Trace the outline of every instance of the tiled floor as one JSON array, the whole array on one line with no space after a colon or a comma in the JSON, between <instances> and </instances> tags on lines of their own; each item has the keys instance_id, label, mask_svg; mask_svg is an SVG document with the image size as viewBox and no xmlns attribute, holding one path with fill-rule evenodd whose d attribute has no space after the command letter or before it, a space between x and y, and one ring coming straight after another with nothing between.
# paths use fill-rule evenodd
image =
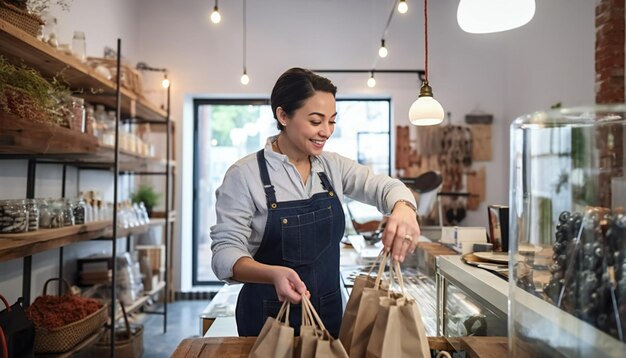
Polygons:
<instances>
[{"instance_id":1,"label":"tiled floor","mask_svg":"<svg viewBox=\"0 0 626 358\"><path fill-rule=\"evenodd\" d=\"M199 337L200 333L200 324L199 315L210 302L205 300L194 300L190 301L178 301L168 304L167 327L167 333L163 333L163 315L154 315L142 314L139 321L144 325L144 358L157 358L170 357L178 345L183 339L191 337ZM156 309L155 306L150 309ZM157 310L161 310L160 306Z\"/></svg>"}]
</instances>

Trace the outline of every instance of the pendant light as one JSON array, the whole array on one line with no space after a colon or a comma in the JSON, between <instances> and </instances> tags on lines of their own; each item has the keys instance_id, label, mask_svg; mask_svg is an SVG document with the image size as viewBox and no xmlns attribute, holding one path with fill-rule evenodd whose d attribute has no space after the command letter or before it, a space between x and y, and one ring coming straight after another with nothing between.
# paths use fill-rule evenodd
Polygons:
<instances>
[{"instance_id":1,"label":"pendant light","mask_svg":"<svg viewBox=\"0 0 626 358\"><path fill-rule=\"evenodd\" d=\"M368 80L367 79L367 84L369 88L372 88L376 86L376 81L374 77L374 71L370 72L370 76Z\"/></svg>"},{"instance_id":2,"label":"pendant light","mask_svg":"<svg viewBox=\"0 0 626 358\"><path fill-rule=\"evenodd\" d=\"M243 73L240 79L241 84L246 85L248 84L250 80L248 74L247 76L246 59L247 30L246 27L246 0L243 0Z\"/></svg>"},{"instance_id":3,"label":"pendant light","mask_svg":"<svg viewBox=\"0 0 626 358\"><path fill-rule=\"evenodd\" d=\"M418 98L411 106L409 112L409 119L412 124L418 126L436 125L441 123L444 118L444 112L440 103L433 98L432 88L429 86L428 77L428 27L427 4L427 0L424 0L424 37L425 49L424 53L425 63L425 71L424 80Z\"/></svg>"},{"instance_id":4,"label":"pendant light","mask_svg":"<svg viewBox=\"0 0 626 358\"><path fill-rule=\"evenodd\" d=\"M469 33L479 34L499 32L514 29L522 26L529 22L534 16L536 4L534 0L460 0L457 12L457 21L462 30Z\"/></svg>"},{"instance_id":5,"label":"pendant light","mask_svg":"<svg viewBox=\"0 0 626 358\"><path fill-rule=\"evenodd\" d=\"M403 14L407 13L408 9L408 4L407 6L406 0L400 0L398 4L397 9L399 13Z\"/></svg>"},{"instance_id":6,"label":"pendant light","mask_svg":"<svg viewBox=\"0 0 626 358\"><path fill-rule=\"evenodd\" d=\"M221 19L221 15L219 11L218 4L218 0L215 0L215 4L212 12L210 16L210 21L211 19L212 23L216 24L220 23Z\"/></svg>"},{"instance_id":7,"label":"pendant light","mask_svg":"<svg viewBox=\"0 0 626 358\"><path fill-rule=\"evenodd\" d=\"M167 77L167 73L164 73L164 77L161 84L162 84L162 87L167 89L168 87L169 89L170 83L170 82L168 78Z\"/></svg>"},{"instance_id":8,"label":"pendant light","mask_svg":"<svg viewBox=\"0 0 626 358\"><path fill-rule=\"evenodd\" d=\"M379 57L383 58L387 57L388 53L388 51L385 45L385 38L381 39L381 45L378 52L379 56Z\"/></svg>"}]
</instances>

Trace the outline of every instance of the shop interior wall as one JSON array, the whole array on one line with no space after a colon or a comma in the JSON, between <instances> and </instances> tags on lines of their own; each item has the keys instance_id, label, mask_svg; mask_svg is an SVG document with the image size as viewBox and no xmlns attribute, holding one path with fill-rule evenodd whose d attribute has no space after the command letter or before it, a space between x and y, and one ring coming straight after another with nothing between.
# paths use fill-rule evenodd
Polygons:
<instances>
[{"instance_id":1,"label":"shop interior wall","mask_svg":"<svg viewBox=\"0 0 626 358\"><path fill-rule=\"evenodd\" d=\"M277 77L289 67L348 69L395 69L423 69L423 4L419 1L408 1L410 11L404 15L395 14L386 36L389 58L376 60L376 52L393 1L363 0L327 1L247 0L247 69L252 81L247 87L239 83L242 67L242 1L219 2L223 19L220 25L213 25L207 18L214 3L203 0L176 2L165 0L146 0L101 2L83 0L73 2L71 12L58 15L61 40L70 41L72 30L81 29L86 32L88 55L100 56L103 45L114 47L117 36L123 39L124 53L131 62L144 61L155 67L167 67L172 81L172 118L176 120L177 194L177 217L174 250L174 290L191 289L191 268L180 264L191 259L191 140L193 119L189 99L196 97L216 98L234 96L267 97ZM462 32L456 23L457 0L429 1L429 77L437 98L451 115L452 124L462 124L467 113L478 109L493 114L493 161L482 163L487 169L487 199L478 211L469 213L464 225L486 225L485 203L508 204L508 134L510 122L519 115L547 108L556 101L571 105L592 103L594 96L594 23L595 1L579 0L538 1L536 17L526 26L512 31L486 35L473 35ZM408 125L407 112L419 89L417 78L407 75L377 74L377 87L370 89L365 84L368 75L327 74L339 87L339 96L391 97L394 125ZM149 74L144 76L148 90L155 87L157 78ZM164 95L156 90L148 94L161 104ZM12 264L15 275L17 282L21 274L21 265Z\"/></svg>"}]
</instances>

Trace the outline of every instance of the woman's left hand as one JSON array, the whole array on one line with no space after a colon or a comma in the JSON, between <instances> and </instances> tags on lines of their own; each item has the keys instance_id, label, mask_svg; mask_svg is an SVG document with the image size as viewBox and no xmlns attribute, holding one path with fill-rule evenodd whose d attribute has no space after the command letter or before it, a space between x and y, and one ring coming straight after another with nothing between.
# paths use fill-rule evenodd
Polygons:
<instances>
[{"instance_id":1,"label":"woman's left hand","mask_svg":"<svg viewBox=\"0 0 626 358\"><path fill-rule=\"evenodd\" d=\"M400 201L396 203L389 218L388 217L382 240L386 251L391 251L393 259L403 263L407 252L413 253L417 245L418 238L420 237L420 229L417 220L416 212L406 204Z\"/></svg>"}]
</instances>

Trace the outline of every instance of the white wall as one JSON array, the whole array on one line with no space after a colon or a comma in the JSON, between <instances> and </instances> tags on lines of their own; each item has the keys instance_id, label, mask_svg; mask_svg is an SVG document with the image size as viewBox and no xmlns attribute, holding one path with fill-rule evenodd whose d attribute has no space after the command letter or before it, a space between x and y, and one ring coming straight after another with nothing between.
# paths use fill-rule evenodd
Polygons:
<instances>
[{"instance_id":1,"label":"white wall","mask_svg":"<svg viewBox=\"0 0 626 358\"><path fill-rule=\"evenodd\" d=\"M216 26L207 19L214 2L203 0L169 1L165 0L106 1L74 1L69 17L78 24L67 28L86 30L88 54L102 55L93 48L106 44L112 47L117 36L123 37L123 52L133 64L141 60L155 67L167 67L172 81L172 116L177 122L177 198L178 218L176 225L180 240L175 243L174 266L180 265L182 252L190 263L191 243L191 202L182 207L181 198L190 198L191 179L180 175L191 171L191 135L193 118L188 106L192 96L221 97L225 95L268 96L277 77L289 67L300 66L315 69L370 69L376 61L379 69L423 69L423 3L409 0L409 12L404 15L395 14L386 37L390 55L385 59L375 60L377 49L393 0L369 0L248 0L247 67L252 82L246 87L239 83L242 67L242 1L220 1L223 22ZM429 77L435 96L452 115L453 124L463 123L465 115L476 108L493 114L493 161L476 164L487 167L487 203L508 203L508 125L516 116L548 107L559 100L565 105L590 104L594 101L595 0L538 0L535 19L522 28L498 34L474 35L463 33L456 23L457 0L429 1ZM327 74L339 87L339 96L366 95L392 97L394 121L396 125L408 125L407 112L419 89L417 79L408 75L377 74L377 87L370 89L364 84L368 76ZM163 103L163 93L157 91L158 78L146 73L146 87L157 103ZM475 212L469 212L465 225L486 225L485 204ZM190 266L182 268L183 276L175 279L174 289L190 289Z\"/></svg>"}]
</instances>

